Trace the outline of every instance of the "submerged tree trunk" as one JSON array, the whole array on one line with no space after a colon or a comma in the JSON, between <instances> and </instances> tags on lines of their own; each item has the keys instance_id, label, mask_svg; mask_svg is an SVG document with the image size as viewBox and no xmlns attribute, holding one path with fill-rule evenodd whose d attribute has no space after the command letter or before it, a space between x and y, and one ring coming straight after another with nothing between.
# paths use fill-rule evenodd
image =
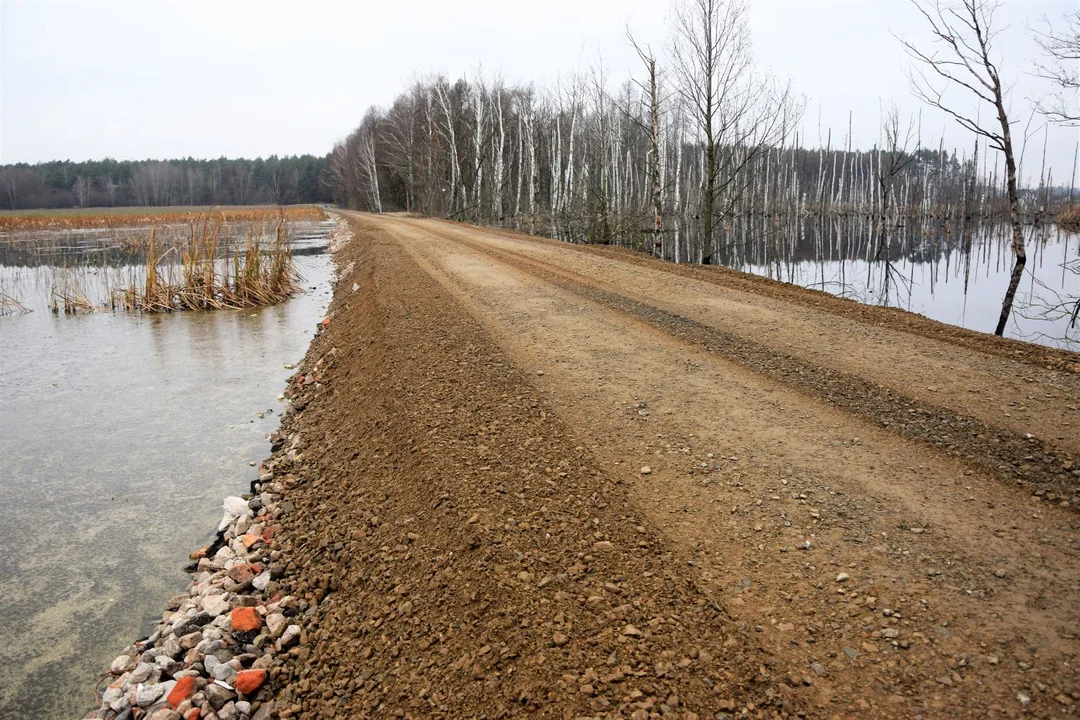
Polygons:
<instances>
[{"instance_id":1,"label":"submerged tree trunk","mask_svg":"<svg viewBox=\"0 0 1080 720\"><path fill-rule=\"evenodd\" d=\"M996 335L1003 336L1012 308L1016 291L1023 274L1027 259L1020 213L1020 203L1017 186L1016 167L1012 149L1010 128L1002 105L999 101L999 114L1003 129L1007 182L1007 189L1010 208L1010 221L1012 233L1012 248L1015 258L1008 288L1003 301L1001 313L995 331Z\"/></svg>"}]
</instances>

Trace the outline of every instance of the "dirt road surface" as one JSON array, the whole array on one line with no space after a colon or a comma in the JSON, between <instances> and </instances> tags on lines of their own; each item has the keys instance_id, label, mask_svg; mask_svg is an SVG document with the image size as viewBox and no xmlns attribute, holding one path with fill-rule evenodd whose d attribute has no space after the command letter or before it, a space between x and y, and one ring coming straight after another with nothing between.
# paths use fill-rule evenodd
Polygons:
<instances>
[{"instance_id":1,"label":"dirt road surface","mask_svg":"<svg viewBox=\"0 0 1080 720\"><path fill-rule=\"evenodd\" d=\"M679 267L611 248L580 247L441 221L349 214L357 238L337 256L341 272L329 325L312 346L295 389L291 430L301 438L291 494L289 587L314 605L293 669L277 680L283 716L492 717L526 714L549 717L1072 717L1080 704L1080 358L1072 354L994 338L720 269Z\"/></svg>"}]
</instances>

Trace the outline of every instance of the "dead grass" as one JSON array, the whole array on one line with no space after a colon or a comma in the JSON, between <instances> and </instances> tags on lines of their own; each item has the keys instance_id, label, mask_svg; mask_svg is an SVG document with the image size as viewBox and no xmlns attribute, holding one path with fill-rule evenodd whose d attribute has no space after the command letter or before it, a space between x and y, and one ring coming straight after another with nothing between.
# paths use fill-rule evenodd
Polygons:
<instances>
[{"instance_id":1,"label":"dead grass","mask_svg":"<svg viewBox=\"0 0 1080 720\"><path fill-rule=\"evenodd\" d=\"M196 207L170 208L120 208L52 211L25 211L0 213L0 232L96 229L154 225L184 224L198 222L207 217L230 223L242 222L259 223L272 222L281 217L290 222L309 221L323 221L327 216L321 207L312 205L296 206L252 206L217 208Z\"/></svg>"},{"instance_id":2,"label":"dead grass","mask_svg":"<svg viewBox=\"0 0 1080 720\"><path fill-rule=\"evenodd\" d=\"M1060 227L1072 232L1080 232L1080 204L1076 204L1059 213L1057 220Z\"/></svg>"},{"instance_id":3,"label":"dead grass","mask_svg":"<svg viewBox=\"0 0 1080 720\"><path fill-rule=\"evenodd\" d=\"M146 245L147 255L145 281L112 292L111 304L114 309L155 313L183 310L211 310L276 304L294 295L301 288L287 237L286 217L284 212L278 216L273 242L264 248L264 227L251 228L242 247L234 248L221 242L221 229L225 219L204 217L200 227L192 222L190 238L182 244L171 246L161 253L154 226ZM180 253L180 264L175 272L163 272L161 263L173 253Z\"/></svg>"},{"instance_id":4,"label":"dead grass","mask_svg":"<svg viewBox=\"0 0 1080 720\"><path fill-rule=\"evenodd\" d=\"M9 315L15 313L23 314L30 311L21 304L18 300L4 292L0 290L0 316Z\"/></svg>"}]
</instances>

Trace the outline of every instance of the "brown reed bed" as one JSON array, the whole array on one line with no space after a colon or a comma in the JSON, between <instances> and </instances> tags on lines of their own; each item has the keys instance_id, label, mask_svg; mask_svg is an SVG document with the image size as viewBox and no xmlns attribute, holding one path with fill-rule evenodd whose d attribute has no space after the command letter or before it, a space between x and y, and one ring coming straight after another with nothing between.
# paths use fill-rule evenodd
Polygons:
<instances>
[{"instance_id":1,"label":"brown reed bed","mask_svg":"<svg viewBox=\"0 0 1080 720\"><path fill-rule=\"evenodd\" d=\"M290 222L321 221L328 217L321 207L310 205L300 206L263 206L196 208L122 208L69 211L22 211L10 213L0 213L0 232L84 230L145 226L156 226L194 222L206 216L220 218L223 222L236 223L240 222L259 223L269 222L282 217Z\"/></svg>"},{"instance_id":2,"label":"brown reed bed","mask_svg":"<svg viewBox=\"0 0 1080 720\"><path fill-rule=\"evenodd\" d=\"M1080 204L1076 204L1059 213L1057 219L1058 225L1062 228L1071 232L1080 232Z\"/></svg>"},{"instance_id":3,"label":"brown reed bed","mask_svg":"<svg viewBox=\"0 0 1080 720\"><path fill-rule=\"evenodd\" d=\"M278 218L273 240L264 245L264 227L251 228L242 246L236 247L221 241L222 217L204 217L200 226L192 221L190 236L186 241L160 252L154 226L146 245L147 258L145 277L142 281L112 292L110 304L114 309L152 313L188 310L208 310L270 305L286 300L301 289L288 241L286 219L283 212ZM161 267L164 260L174 253L179 253L179 263Z\"/></svg>"}]
</instances>

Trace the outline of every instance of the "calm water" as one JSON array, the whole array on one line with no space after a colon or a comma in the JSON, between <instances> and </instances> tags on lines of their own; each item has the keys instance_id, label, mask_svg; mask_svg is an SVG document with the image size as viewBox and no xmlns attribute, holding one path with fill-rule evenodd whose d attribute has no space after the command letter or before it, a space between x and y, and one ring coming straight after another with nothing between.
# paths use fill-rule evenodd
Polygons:
<instances>
[{"instance_id":1,"label":"calm water","mask_svg":"<svg viewBox=\"0 0 1080 720\"><path fill-rule=\"evenodd\" d=\"M297 261L308 292L276 307L150 316L105 312L74 316L54 315L48 311L47 267L33 270L0 266L11 289L13 276L20 277L20 301L35 312L0 317L0 577L0 718L79 717L89 709L98 675L128 643L146 634L169 597L183 591L188 580L182 569L191 550L209 541L221 515L221 498L246 491L257 470L249 464L269 454L265 436L276 428L283 405L276 399L290 373L282 364L300 361L329 299L330 260L314 243Z\"/></svg>"},{"instance_id":2,"label":"calm water","mask_svg":"<svg viewBox=\"0 0 1080 720\"><path fill-rule=\"evenodd\" d=\"M756 258L730 263L739 269L858 300L863 303L898 307L947 323L986 333L994 332L1011 274L1013 258L1004 227L996 227L973 239L969 245L941 240L900 238L890 252L889 272L880 257L871 243L844 245L809 234L793 247L782 248L768 265ZM1080 350L1080 321L1073 325L1070 316L1080 298L1080 236L1051 227L1027 229L1027 263L1006 331L1008 337L1073 350Z\"/></svg>"}]
</instances>

